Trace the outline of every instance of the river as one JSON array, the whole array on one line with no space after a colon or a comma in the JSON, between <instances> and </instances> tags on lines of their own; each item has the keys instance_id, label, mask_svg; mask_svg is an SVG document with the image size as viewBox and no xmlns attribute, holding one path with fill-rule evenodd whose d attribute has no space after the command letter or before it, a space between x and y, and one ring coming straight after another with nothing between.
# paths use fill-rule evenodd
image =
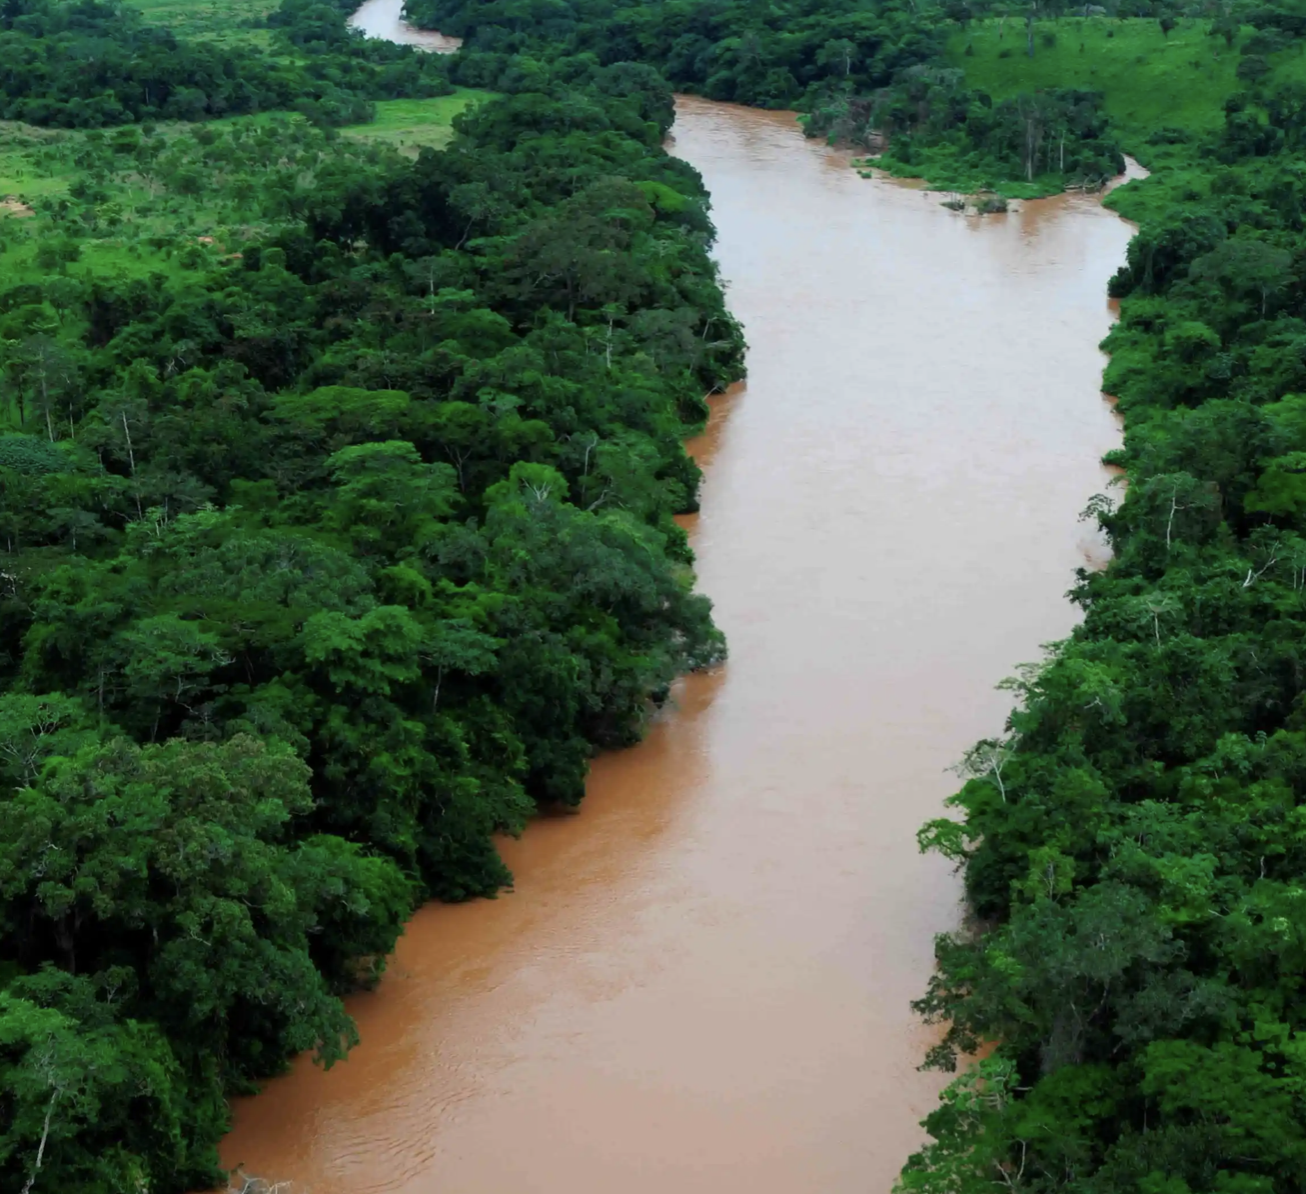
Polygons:
<instances>
[{"instance_id":1,"label":"river","mask_svg":"<svg viewBox=\"0 0 1306 1194\"><path fill-rule=\"evenodd\" d=\"M959 882L942 859L918 855L913 836L957 784L947 770L974 740L1000 731L1010 698L993 686L1074 624L1065 594L1075 570L1102 550L1076 514L1107 481L1097 461L1119 432L1100 390L1107 279L1121 261L1131 229L1088 196L1027 203L1018 214L980 219L945 211L936 195L856 175L844 155L804 139L791 116L682 99L672 149L701 170L713 196L720 265L750 342L748 384L717 400L708 433L692 446L706 470L702 514L690 521L700 580L732 645L728 665L687 681L644 745L597 760L580 814L541 821L505 848L517 889L493 901L425 908L416 915L379 990L351 1001L364 1043L330 1073L304 1063L238 1107L223 1159L306 1194L887 1194L943 1079L915 1070L930 1037L908 1009L931 973L933 936L959 921Z\"/></svg>"},{"instance_id":2,"label":"river","mask_svg":"<svg viewBox=\"0 0 1306 1194\"><path fill-rule=\"evenodd\" d=\"M348 24L368 36L382 38L399 44L410 45L436 53L451 53L461 45L461 39L447 36L436 31L417 28L402 19L404 0L365 0L350 18Z\"/></svg>"}]
</instances>

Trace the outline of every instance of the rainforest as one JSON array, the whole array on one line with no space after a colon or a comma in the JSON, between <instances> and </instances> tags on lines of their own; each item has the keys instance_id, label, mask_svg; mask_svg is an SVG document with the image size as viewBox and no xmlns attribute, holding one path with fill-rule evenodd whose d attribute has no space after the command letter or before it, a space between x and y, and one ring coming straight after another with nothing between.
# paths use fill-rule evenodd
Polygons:
<instances>
[{"instance_id":1,"label":"rainforest","mask_svg":"<svg viewBox=\"0 0 1306 1194\"><path fill-rule=\"evenodd\" d=\"M360 1038L345 998L378 985L408 919L424 902L494 898L514 881L497 843L582 800L592 759L641 741L686 676L727 658L682 517L698 510L701 471L683 447L746 366L744 330L727 303L709 197L698 170L667 151L677 94L797 113L808 137L850 149L849 174L920 178L968 211L1101 188L1133 158L1150 172L1104 199L1138 229L1108 292L1120 304L1102 388L1117 400L1126 438L1107 458L1120 480L1087 501L1082 518L1110 544L1110 563L1065 576L1080 621L1003 685L1015 707L957 766L963 783L918 842L960 868L969 916L934 942L935 967L914 1008L935 1030L918 1061L954 1077L893 1162L901 1191L1061 1190L1098 1194L1291 1194L1306 1187L1306 62L1306 9L1299 2L1122 0L1107 7L922 0L407 0L406 20L464 40L448 57L359 35L348 2L4 0L0 14L0 1191L27 1194L180 1194L222 1186L230 1105L306 1054L340 1064Z\"/></svg>"}]
</instances>

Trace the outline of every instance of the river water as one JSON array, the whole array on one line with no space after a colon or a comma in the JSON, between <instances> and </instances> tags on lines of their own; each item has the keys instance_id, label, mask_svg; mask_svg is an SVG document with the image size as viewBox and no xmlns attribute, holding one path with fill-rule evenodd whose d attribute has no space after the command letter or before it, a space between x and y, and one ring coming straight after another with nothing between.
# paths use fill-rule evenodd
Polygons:
<instances>
[{"instance_id":1,"label":"river water","mask_svg":"<svg viewBox=\"0 0 1306 1194\"><path fill-rule=\"evenodd\" d=\"M461 45L461 39L445 35L435 31L417 28L402 19L404 0L365 0L350 18L348 24L368 36L380 38L404 45L412 45L435 53L451 53Z\"/></svg>"},{"instance_id":2,"label":"river water","mask_svg":"<svg viewBox=\"0 0 1306 1194\"><path fill-rule=\"evenodd\" d=\"M580 814L541 821L505 848L517 889L493 901L425 908L414 918L380 989L351 1001L364 1043L329 1073L305 1063L238 1107L223 1159L306 1194L810 1194L887 1194L943 1081L915 1070L930 1037L908 1009L931 973L933 935L958 923L959 882L943 861L918 855L913 835L956 784L946 770L974 740L1000 731L1009 702L993 685L1072 627L1071 574L1102 551L1076 514L1107 479L1097 461L1119 433L1099 390L1108 277L1122 260L1130 228L1089 197L1062 197L984 220L945 211L936 195L856 175L843 155L805 140L790 116L682 99L672 148L702 171L713 197L720 265L750 342L748 384L717 400L708 433L692 446L706 471L702 514L690 522L701 581L731 642L729 665L680 686L677 707L640 747L597 760Z\"/></svg>"}]
</instances>

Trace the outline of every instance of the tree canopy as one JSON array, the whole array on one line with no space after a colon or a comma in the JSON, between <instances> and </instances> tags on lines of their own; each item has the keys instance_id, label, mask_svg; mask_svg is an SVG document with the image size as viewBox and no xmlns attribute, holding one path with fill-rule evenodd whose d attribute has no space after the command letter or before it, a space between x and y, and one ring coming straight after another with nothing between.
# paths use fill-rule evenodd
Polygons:
<instances>
[{"instance_id":1,"label":"tree canopy","mask_svg":"<svg viewBox=\"0 0 1306 1194\"><path fill-rule=\"evenodd\" d=\"M519 831L539 803L577 804L594 751L635 741L678 673L718 661L725 652L675 514L695 508L699 475L681 441L705 416L704 395L739 376L743 345L708 254L713 233L699 176L661 150L672 104L656 73L575 61L459 118L451 148L410 157L290 118L161 131L148 126L36 141L34 162L76 165L78 183L0 241L12 269L0 290L0 372L6 421L0 455L0 1189L184 1192L215 1182L226 1095L248 1090L304 1049L330 1065L356 1038L340 996L375 980L417 900L492 895L509 879L492 837Z\"/></svg>"}]
</instances>

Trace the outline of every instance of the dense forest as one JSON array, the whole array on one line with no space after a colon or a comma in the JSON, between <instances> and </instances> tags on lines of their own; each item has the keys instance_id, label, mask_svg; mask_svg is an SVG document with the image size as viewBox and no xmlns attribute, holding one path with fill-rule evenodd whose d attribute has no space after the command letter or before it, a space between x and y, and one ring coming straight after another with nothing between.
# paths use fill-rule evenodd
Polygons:
<instances>
[{"instance_id":1,"label":"dense forest","mask_svg":"<svg viewBox=\"0 0 1306 1194\"><path fill-rule=\"evenodd\" d=\"M882 150L881 165L966 189L1026 194L1101 182L1130 151L1155 171L1108 200L1141 225L1111 292L1122 301L1106 382L1126 416L1125 489L1089 503L1116 554L1110 568L1076 578L1082 626L1008 683L1019 704L1004 732L969 752L956 818L926 826L921 841L962 866L975 924L937 943L938 971L919 1009L948 1027L929 1064L963 1070L927 1122L933 1140L904 1169L903 1189L964 1194L997 1188L1133 1194L1292 1194L1306 1186L1302 979L1306 695L1306 78L1300 68L1306 13L1293 2L1190 8L1147 0L1106 8L868 1L409 0L409 17L469 40L450 61L361 39L337 5L286 0L246 45L183 37L102 0L7 0L0 8L0 118L0 166L24 181L0 224L0 1191L180 1194L216 1181L226 1102L307 1049L329 1064L356 1038L340 996L375 979L416 901L492 894L510 879L491 844L544 804L575 804L594 751L635 741L676 675L724 654L674 514L695 508L698 473L680 446L711 392L742 373L742 342L711 263L707 198L694 170L663 153L673 86L743 103L802 107L808 132ZM459 117L447 150L408 155L337 128L365 124L386 101L446 95L457 85L502 93Z\"/></svg>"},{"instance_id":2,"label":"dense forest","mask_svg":"<svg viewBox=\"0 0 1306 1194\"><path fill-rule=\"evenodd\" d=\"M944 60L950 32L973 19L969 6L923 9L908 0L806 0L777 6L765 14L747 0L680 0L651 4L580 0L548 6L512 0L409 0L405 10L414 21L468 39L453 68L458 81L488 87L508 63L549 59L560 52L594 54L604 65L629 59L656 65L679 90L713 99L773 108L801 107L809 133L878 150L891 142L879 165L904 174L927 174L971 190L1000 181L1011 195L1039 195L1061 190L1067 180L1100 180L1123 170L1123 161L1092 90L1054 87L998 100L967 85L964 73Z\"/></svg>"},{"instance_id":3,"label":"dense forest","mask_svg":"<svg viewBox=\"0 0 1306 1194\"><path fill-rule=\"evenodd\" d=\"M601 62L638 61L657 66L677 88L714 99L771 107L789 107L833 80L848 81L863 91L891 85L902 72L940 58L944 28L935 12L923 17L906 0L790 0L765 11L745 0L665 0L647 5L624 0L562 0L556 3L531 3L526 0L408 0L404 12L416 23L468 39L458 69L465 70L484 54L483 70L497 59L549 58L557 54L594 54Z\"/></svg>"},{"instance_id":4,"label":"dense forest","mask_svg":"<svg viewBox=\"0 0 1306 1194\"><path fill-rule=\"evenodd\" d=\"M713 236L698 175L660 149L672 112L668 87L651 68L562 60L503 98L463 114L448 150L408 157L297 116L25 136L28 178L61 177L68 185L29 217L0 216L0 552L0 1190L181 1193L220 1181L215 1146L227 1123L226 1101L307 1049L329 1064L356 1039L340 996L375 979L416 901L490 895L509 880L490 837L519 830L538 804L576 804L592 753L634 741L677 673L719 660L725 647L692 583L688 545L672 515L695 508L698 473L680 445L706 412L703 396L740 374L742 346L706 252ZM160 72L209 54L201 44L152 60L168 40L90 0L14 16L10 29L55 76L71 39L97 27L128 68L113 85L125 108L141 88L166 112ZM314 52L324 73L350 78L353 46ZM263 77L256 55L232 87ZM304 27L283 9L275 29Z\"/></svg>"}]
</instances>

